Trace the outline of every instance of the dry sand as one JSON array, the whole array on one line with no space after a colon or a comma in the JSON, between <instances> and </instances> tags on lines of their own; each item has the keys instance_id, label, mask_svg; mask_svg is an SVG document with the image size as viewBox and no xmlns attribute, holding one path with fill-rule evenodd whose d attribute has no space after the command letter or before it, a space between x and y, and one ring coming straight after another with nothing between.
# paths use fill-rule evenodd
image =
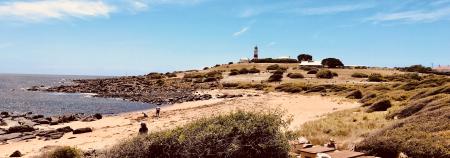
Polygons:
<instances>
[{"instance_id":1,"label":"dry sand","mask_svg":"<svg viewBox=\"0 0 450 158\"><path fill-rule=\"evenodd\" d=\"M41 129L55 129L60 127L69 126L75 129L85 127L92 127L94 132L74 135L70 133L64 135L61 139L48 141L33 139L28 141L14 142L8 142L9 144L0 145L0 157L6 157L17 149L25 154L25 157L30 157L39 153L47 147L70 145L84 150L108 148L124 139L126 139L136 135L141 122L146 122L150 132L173 128L200 118L223 114L231 111L242 110L259 110L278 109L285 110L289 116L292 116L293 120L289 128L292 129L297 129L304 123L318 118L323 115L334 111L357 107L359 104L345 99L334 97L324 97L316 95L309 96L276 92L265 93L261 91L245 90L209 90L200 93L219 94L246 94L242 98L214 99L202 101L189 102L167 106L161 108L162 113L160 118L153 118L154 108L143 112L149 113L150 118L143 118L142 111L126 113L113 116L107 116L100 120L92 122L80 122L78 121L55 126L40 126ZM247 96L247 94L257 94L260 96Z\"/></svg>"}]
</instances>

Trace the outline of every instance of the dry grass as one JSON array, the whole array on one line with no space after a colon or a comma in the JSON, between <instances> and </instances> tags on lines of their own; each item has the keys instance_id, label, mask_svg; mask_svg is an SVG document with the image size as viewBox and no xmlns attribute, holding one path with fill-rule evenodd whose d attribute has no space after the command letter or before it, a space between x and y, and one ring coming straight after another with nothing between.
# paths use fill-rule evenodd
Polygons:
<instances>
[{"instance_id":1,"label":"dry grass","mask_svg":"<svg viewBox=\"0 0 450 158\"><path fill-rule=\"evenodd\" d=\"M370 133L374 130L384 127L392 123L384 118L385 114L381 112L375 113L367 113L363 112L361 108L357 108L359 109L348 110L336 112L328 115L318 120L310 122L305 123L297 133L297 135L306 137L314 144L323 144L329 141L330 138L337 140L339 150L340 149L353 149L356 143L363 139Z\"/></svg>"}]
</instances>

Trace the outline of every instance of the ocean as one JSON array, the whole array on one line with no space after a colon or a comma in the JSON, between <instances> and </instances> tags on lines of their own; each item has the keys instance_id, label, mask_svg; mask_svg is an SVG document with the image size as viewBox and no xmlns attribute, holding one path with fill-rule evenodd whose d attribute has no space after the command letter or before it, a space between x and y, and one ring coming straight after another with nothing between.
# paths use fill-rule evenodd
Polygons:
<instances>
[{"instance_id":1,"label":"ocean","mask_svg":"<svg viewBox=\"0 0 450 158\"><path fill-rule=\"evenodd\" d=\"M127 101L117 98L102 98L92 97L92 94L79 94L59 93L55 93L36 91L27 91L26 89L32 86L56 86L60 85L73 84L71 81L75 79L91 79L100 78L102 77L88 76L49 75L10 74L0 74L0 111L15 112L21 113L28 112L32 112L36 114L42 114L48 116L77 113L94 114L94 113L109 114L114 114L148 109L156 106L151 104Z\"/></svg>"}]
</instances>

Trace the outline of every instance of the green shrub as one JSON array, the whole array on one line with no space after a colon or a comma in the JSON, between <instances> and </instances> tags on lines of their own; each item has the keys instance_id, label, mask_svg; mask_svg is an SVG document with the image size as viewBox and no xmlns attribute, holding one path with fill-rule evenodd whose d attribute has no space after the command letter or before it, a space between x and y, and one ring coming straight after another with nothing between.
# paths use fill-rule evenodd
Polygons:
<instances>
[{"instance_id":1,"label":"green shrub","mask_svg":"<svg viewBox=\"0 0 450 158\"><path fill-rule=\"evenodd\" d=\"M154 72L148 74L145 76L151 79L160 79L164 78L164 75L160 73Z\"/></svg>"},{"instance_id":2,"label":"green shrub","mask_svg":"<svg viewBox=\"0 0 450 158\"><path fill-rule=\"evenodd\" d=\"M208 67L204 67L203 70L208 70L210 68Z\"/></svg>"},{"instance_id":3,"label":"green shrub","mask_svg":"<svg viewBox=\"0 0 450 158\"><path fill-rule=\"evenodd\" d=\"M329 79L333 78L333 74L330 70L322 69L323 70L319 70L316 74L316 77L319 78Z\"/></svg>"},{"instance_id":4,"label":"green shrub","mask_svg":"<svg viewBox=\"0 0 450 158\"><path fill-rule=\"evenodd\" d=\"M358 78L367 78L370 76L368 75L363 73L357 72L356 72L352 74L351 77Z\"/></svg>"},{"instance_id":5,"label":"green shrub","mask_svg":"<svg viewBox=\"0 0 450 158\"><path fill-rule=\"evenodd\" d=\"M250 69L249 68L249 73L260 73L260 70L254 67Z\"/></svg>"},{"instance_id":6,"label":"green shrub","mask_svg":"<svg viewBox=\"0 0 450 158\"><path fill-rule=\"evenodd\" d=\"M82 152L78 149L72 147L66 146L62 147L58 147L54 149L49 151L50 152L46 152L38 157L39 158L82 158L83 156Z\"/></svg>"},{"instance_id":7,"label":"green shrub","mask_svg":"<svg viewBox=\"0 0 450 158\"><path fill-rule=\"evenodd\" d=\"M222 79L223 78L222 73L221 71L211 71L207 73L206 73L205 77L208 78L213 78Z\"/></svg>"},{"instance_id":8,"label":"green shrub","mask_svg":"<svg viewBox=\"0 0 450 158\"><path fill-rule=\"evenodd\" d=\"M229 65L232 65L234 63L232 62L228 62Z\"/></svg>"},{"instance_id":9,"label":"green shrub","mask_svg":"<svg viewBox=\"0 0 450 158\"><path fill-rule=\"evenodd\" d=\"M230 75L231 76L238 75L239 74L239 70L235 69L234 69L230 70L229 76Z\"/></svg>"},{"instance_id":10,"label":"green shrub","mask_svg":"<svg viewBox=\"0 0 450 158\"><path fill-rule=\"evenodd\" d=\"M373 74L369 75L368 80L370 82L380 82L384 81L383 76L381 74L377 73L371 73Z\"/></svg>"},{"instance_id":11,"label":"green shrub","mask_svg":"<svg viewBox=\"0 0 450 158\"><path fill-rule=\"evenodd\" d=\"M339 76L338 75L338 73L333 71L332 70L332 75L335 77Z\"/></svg>"},{"instance_id":12,"label":"green shrub","mask_svg":"<svg viewBox=\"0 0 450 158\"><path fill-rule=\"evenodd\" d=\"M303 74L299 73L289 73L288 72L287 77L295 79L302 78L304 78Z\"/></svg>"},{"instance_id":13,"label":"green shrub","mask_svg":"<svg viewBox=\"0 0 450 158\"><path fill-rule=\"evenodd\" d=\"M316 69L311 69L306 73L309 74L318 74L316 73L320 70Z\"/></svg>"},{"instance_id":14,"label":"green shrub","mask_svg":"<svg viewBox=\"0 0 450 158\"><path fill-rule=\"evenodd\" d=\"M176 73L172 73L168 72L164 75L169 78L177 77L177 74Z\"/></svg>"},{"instance_id":15,"label":"green shrub","mask_svg":"<svg viewBox=\"0 0 450 158\"><path fill-rule=\"evenodd\" d=\"M186 73L183 78L191 78L189 79L196 78L204 78L205 76L205 74L204 73L200 73L194 72L192 73Z\"/></svg>"},{"instance_id":16,"label":"green shrub","mask_svg":"<svg viewBox=\"0 0 450 158\"><path fill-rule=\"evenodd\" d=\"M280 82L282 80L283 76L284 75L277 73L275 73L271 75L268 80L270 82Z\"/></svg>"},{"instance_id":17,"label":"green shrub","mask_svg":"<svg viewBox=\"0 0 450 158\"><path fill-rule=\"evenodd\" d=\"M286 83L280 85L276 87L275 86L275 90L283 92L293 93L297 93L308 90L309 87L307 85L303 84Z\"/></svg>"},{"instance_id":18,"label":"green shrub","mask_svg":"<svg viewBox=\"0 0 450 158\"><path fill-rule=\"evenodd\" d=\"M232 88L240 86L239 85L239 83L222 83L222 86L225 88Z\"/></svg>"},{"instance_id":19,"label":"green shrub","mask_svg":"<svg viewBox=\"0 0 450 158\"><path fill-rule=\"evenodd\" d=\"M276 70L280 68L281 67L277 64L273 64L275 65L270 65L265 69L270 70Z\"/></svg>"},{"instance_id":20,"label":"green shrub","mask_svg":"<svg viewBox=\"0 0 450 158\"><path fill-rule=\"evenodd\" d=\"M248 74L249 72L249 70L245 68L243 68L239 70L239 74Z\"/></svg>"},{"instance_id":21,"label":"green shrub","mask_svg":"<svg viewBox=\"0 0 450 158\"><path fill-rule=\"evenodd\" d=\"M276 74L278 74L283 75L285 71L286 70L278 69L275 71L271 73Z\"/></svg>"},{"instance_id":22,"label":"green shrub","mask_svg":"<svg viewBox=\"0 0 450 158\"><path fill-rule=\"evenodd\" d=\"M326 66L330 68L343 67L344 65L339 59L335 58L325 58L327 59L323 59L321 63L324 66Z\"/></svg>"},{"instance_id":23,"label":"green shrub","mask_svg":"<svg viewBox=\"0 0 450 158\"><path fill-rule=\"evenodd\" d=\"M105 157L112 158L139 157L139 158L178 157L241 157L245 158L258 157L288 157L289 145L282 128L286 127L287 122L283 121L281 114L273 112L269 113L255 112L248 112L238 111L231 114L202 119L196 121L175 129L160 132L152 133L147 136L141 136L121 143L115 146L111 149L105 152Z\"/></svg>"}]
</instances>

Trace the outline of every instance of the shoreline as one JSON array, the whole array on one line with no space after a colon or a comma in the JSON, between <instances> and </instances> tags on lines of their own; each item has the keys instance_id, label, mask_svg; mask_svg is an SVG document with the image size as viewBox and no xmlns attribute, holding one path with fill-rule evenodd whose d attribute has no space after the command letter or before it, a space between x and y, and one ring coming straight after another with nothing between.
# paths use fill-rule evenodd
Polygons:
<instances>
[{"instance_id":1,"label":"shoreline","mask_svg":"<svg viewBox=\"0 0 450 158\"><path fill-rule=\"evenodd\" d=\"M297 129L305 122L317 119L328 113L360 106L359 103L347 101L345 98L315 95L305 95L291 94L280 92L269 92L250 90L202 90L198 93L206 93L214 96L224 94L246 94L242 97L232 98L215 98L207 100L179 103L166 106L161 106L161 118L154 118L154 108L105 116L100 120L89 122L84 122L76 121L53 126L38 126L39 128L44 129L58 128L68 126L75 128L91 127L94 131L90 133L78 134L67 133L60 139L47 141L35 139L25 141L13 142L8 142L9 144L0 145L0 152L5 154L0 156L7 156L16 150L26 154L25 157L30 157L40 153L44 150L58 145L62 146L67 145L76 147L85 150L100 150L108 148L122 140L130 138L137 135L140 123L143 122L147 123L150 132L155 132L180 126L198 119L224 114L238 110L268 110L281 109L285 111L287 116L292 116L293 120L288 129ZM147 114L149 118L145 118L142 112Z\"/></svg>"}]
</instances>

